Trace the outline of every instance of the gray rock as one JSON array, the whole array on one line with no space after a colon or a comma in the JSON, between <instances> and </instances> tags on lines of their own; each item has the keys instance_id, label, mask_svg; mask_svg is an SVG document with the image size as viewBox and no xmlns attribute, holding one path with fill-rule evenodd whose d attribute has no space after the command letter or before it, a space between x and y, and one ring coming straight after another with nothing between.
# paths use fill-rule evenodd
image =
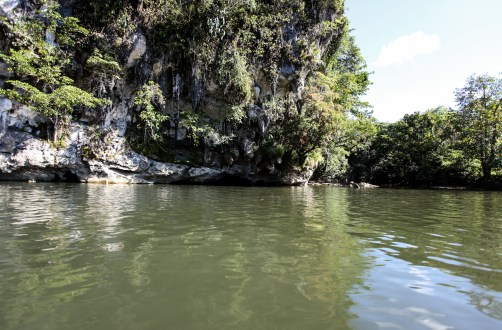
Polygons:
<instances>
[{"instance_id":1,"label":"gray rock","mask_svg":"<svg viewBox=\"0 0 502 330\"><path fill-rule=\"evenodd\" d=\"M94 183L162 183L185 182L201 183L214 182L222 178L224 174L223 170L204 167L190 167L186 165L173 164L156 162L123 147L121 138L110 138L112 142L100 146L101 150L96 150L96 159L84 159L81 151L83 144L89 142L85 127L76 124L71 127L66 147L61 149L53 149L48 142L34 137L27 133L11 131L6 132L0 142L0 180L14 180L55 181L68 179L68 175L81 182Z\"/></svg>"},{"instance_id":2,"label":"gray rock","mask_svg":"<svg viewBox=\"0 0 502 330\"><path fill-rule=\"evenodd\" d=\"M13 105L11 100L6 98L1 98L0 101L0 112L3 112L8 111L12 109Z\"/></svg>"},{"instance_id":3,"label":"gray rock","mask_svg":"<svg viewBox=\"0 0 502 330\"><path fill-rule=\"evenodd\" d=\"M146 42L146 38L141 33L137 33L134 37L134 41L132 50L128 58L128 60L126 66L128 68L130 68L136 65L139 60L143 57L146 51L147 46Z\"/></svg>"},{"instance_id":4,"label":"gray rock","mask_svg":"<svg viewBox=\"0 0 502 330\"><path fill-rule=\"evenodd\" d=\"M106 112L105 118L103 124L103 129L107 130L108 129L113 130L117 136L121 137L125 136L128 121L130 121L129 111L129 107L125 100L111 108Z\"/></svg>"},{"instance_id":5,"label":"gray rock","mask_svg":"<svg viewBox=\"0 0 502 330\"><path fill-rule=\"evenodd\" d=\"M122 154L118 154L107 162L109 168L118 170L131 172L138 173L146 171L150 166L151 160L146 157L131 151L129 151Z\"/></svg>"},{"instance_id":6,"label":"gray rock","mask_svg":"<svg viewBox=\"0 0 502 330\"><path fill-rule=\"evenodd\" d=\"M176 164L171 164L163 163L152 161L150 168L146 172L146 177L156 178L156 182L161 183L167 183L179 181L183 180L188 177L189 166Z\"/></svg>"},{"instance_id":7,"label":"gray rock","mask_svg":"<svg viewBox=\"0 0 502 330\"><path fill-rule=\"evenodd\" d=\"M256 173L250 166L236 164L226 169L203 167L192 167L184 165L157 162L124 148L120 138L110 140L115 142L104 144L97 151L94 159L85 159L82 154L82 147L90 141L85 127L80 125L73 125L70 130L69 138L66 147L61 149L53 149L49 143L24 132L7 131L0 141L0 180L16 180L53 181L73 179L81 182L94 183L173 183L177 182L192 183L214 183L225 178L231 183L233 177L241 183L243 179L250 183L300 185L306 184L313 172L304 173L293 173L284 178L273 174L264 175Z\"/></svg>"},{"instance_id":8,"label":"gray rock","mask_svg":"<svg viewBox=\"0 0 502 330\"><path fill-rule=\"evenodd\" d=\"M296 71L295 67L292 65L285 65L281 67L280 72L284 77L286 79L290 79L288 78L296 72Z\"/></svg>"},{"instance_id":9,"label":"gray rock","mask_svg":"<svg viewBox=\"0 0 502 330\"><path fill-rule=\"evenodd\" d=\"M188 170L189 180L190 182L201 183L207 182L216 181L222 177L224 173L224 171L222 170L205 167L198 167L196 168L191 168Z\"/></svg>"},{"instance_id":10,"label":"gray rock","mask_svg":"<svg viewBox=\"0 0 502 330\"><path fill-rule=\"evenodd\" d=\"M56 37L56 36L54 32L47 29L45 35L45 41L49 44L53 46L56 46L56 41L55 43Z\"/></svg>"},{"instance_id":11,"label":"gray rock","mask_svg":"<svg viewBox=\"0 0 502 330\"><path fill-rule=\"evenodd\" d=\"M307 181L312 173L286 173L281 158L271 159L258 151L268 135L270 128L280 124L286 114L281 108L285 99L300 110L306 78L315 70L315 65L293 65L290 56L299 56L298 41L300 37L309 44L314 41L322 57L329 40L316 34L317 24L308 29L292 21L282 27L282 40L290 45L285 50L293 52L270 66L249 59L249 73L252 80L253 96L246 108L247 115L240 124L225 119L223 111L240 98L229 86L225 86L204 67L204 59L186 57L182 65L174 65L171 50L155 49L148 44L145 30L141 31L138 24L131 22L129 32L122 36L103 28L103 40L110 40L113 44L110 49L127 70L121 70L105 78L95 71L91 77L83 76L81 60L87 57L76 54L74 66L77 86L88 86L98 96L110 99L113 103L98 111L87 109L75 109L80 120L96 126L94 133L86 126L72 127L66 147L60 150L52 149L48 143L35 137L45 135L44 118L26 108L16 109L17 105L9 101L0 101L0 150L6 150L0 159L1 179L23 179L35 177L45 180L55 180L70 174L84 182L164 183L181 182L214 182L223 178L229 182L234 178L256 183L301 184ZM192 108L205 119L213 118L211 123L218 133L206 137L203 148L191 148L190 131L179 122L164 126L165 132L179 141L169 141L170 151L178 161L199 161L207 166L203 168L157 162L131 151L124 138L128 128L139 120L139 107L134 105L134 98L139 87L149 80L157 82L171 102L162 109L172 115L182 113ZM2 0L0 4L0 16L7 16L12 21L23 14L22 8L38 8L40 4L31 0ZM61 14L70 16L79 0L60 0ZM0 62L0 87L11 75L5 63ZM334 22L338 13L321 10L319 22L326 20ZM50 44L58 41L50 31L45 37ZM14 134L16 130L33 132L35 136ZM0 46L7 47L4 41Z\"/></svg>"},{"instance_id":12,"label":"gray rock","mask_svg":"<svg viewBox=\"0 0 502 330\"><path fill-rule=\"evenodd\" d=\"M9 114L8 126L14 128L21 130L26 127L30 126L34 127L43 122L44 120L40 115L26 106L21 106L14 109L13 113Z\"/></svg>"},{"instance_id":13,"label":"gray rock","mask_svg":"<svg viewBox=\"0 0 502 330\"><path fill-rule=\"evenodd\" d=\"M172 128L174 129L170 129L169 133L171 138L176 138L177 141L182 141L186 139L187 137L187 129L185 128L179 128L176 133L176 129Z\"/></svg>"},{"instance_id":14,"label":"gray rock","mask_svg":"<svg viewBox=\"0 0 502 330\"><path fill-rule=\"evenodd\" d=\"M248 138L244 138L241 143L241 147L243 151L245 156L250 159L254 157L255 143L249 139Z\"/></svg>"},{"instance_id":15,"label":"gray rock","mask_svg":"<svg viewBox=\"0 0 502 330\"><path fill-rule=\"evenodd\" d=\"M3 134L4 134L8 127L9 117L9 112L12 108L12 104L11 100L5 98L1 98L3 99L0 99L0 138L1 138Z\"/></svg>"},{"instance_id":16,"label":"gray rock","mask_svg":"<svg viewBox=\"0 0 502 330\"><path fill-rule=\"evenodd\" d=\"M232 175L244 177L251 176L255 174L249 166L239 165L237 164L232 166L228 169L228 173Z\"/></svg>"},{"instance_id":17,"label":"gray rock","mask_svg":"<svg viewBox=\"0 0 502 330\"><path fill-rule=\"evenodd\" d=\"M12 72L10 71L9 70L9 65L4 62L0 62L0 77L10 78L12 76Z\"/></svg>"},{"instance_id":18,"label":"gray rock","mask_svg":"<svg viewBox=\"0 0 502 330\"><path fill-rule=\"evenodd\" d=\"M371 183L362 182L361 185L362 188L379 188L379 186L377 185L369 184Z\"/></svg>"},{"instance_id":19,"label":"gray rock","mask_svg":"<svg viewBox=\"0 0 502 330\"><path fill-rule=\"evenodd\" d=\"M3 0L1 1L0 2L0 16L7 17L8 19L12 19L13 18L15 9L20 5L21 1L19 0Z\"/></svg>"}]
</instances>

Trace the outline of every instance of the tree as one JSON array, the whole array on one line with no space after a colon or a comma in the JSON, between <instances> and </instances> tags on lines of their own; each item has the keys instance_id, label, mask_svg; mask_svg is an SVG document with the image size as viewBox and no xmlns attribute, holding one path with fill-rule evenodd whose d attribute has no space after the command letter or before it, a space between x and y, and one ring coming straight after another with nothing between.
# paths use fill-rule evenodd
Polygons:
<instances>
[{"instance_id":1,"label":"tree","mask_svg":"<svg viewBox=\"0 0 502 330\"><path fill-rule=\"evenodd\" d=\"M325 56L326 67L324 72L333 80L329 89L320 84L322 94L327 90L333 93L331 108L342 110L343 114L331 122L333 128L330 133L330 138L323 153L324 162L318 170L323 180L347 179L348 156L368 148L370 142L377 132L376 120L372 116L369 104L360 99L366 93L371 83L369 79L370 73L366 71L366 63L347 25L345 25L339 45L330 45L335 49L329 49Z\"/></svg>"},{"instance_id":2,"label":"tree","mask_svg":"<svg viewBox=\"0 0 502 330\"><path fill-rule=\"evenodd\" d=\"M481 76L473 75L468 78L464 87L456 90L455 93L456 101L459 107L458 116L462 141L466 152L474 158L480 161L482 169L484 182L489 182L491 179L491 172L497 160L501 158L502 144L502 77L493 77L486 74Z\"/></svg>"},{"instance_id":3,"label":"tree","mask_svg":"<svg viewBox=\"0 0 502 330\"><path fill-rule=\"evenodd\" d=\"M461 144L457 140L454 122L455 112L442 106L422 113L406 114L404 118L395 123L381 125L380 130L371 145L368 152L360 153L354 161L365 165L358 174L366 180L379 184L395 184L413 186L426 186L442 184L451 185L456 185L469 183L474 178L479 175L479 166L469 159L460 148Z\"/></svg>"},{"instance_id":4,"label":"tree","mask_svg":"<svg viewBox=\"0 0 502 330\"><path fill-rule=\"evenodd\" d=\"M165 105L165 99L160 88L160 86L152 81L150 81L146 84L144 84L137 94L134 100L134 104L140 107L141 111L139 116L144 126L144 132L143 143L148 143L150 139L157 142L161 140L161 136L159 132L161 124L169 118L155 108L160 108Z\"/></svg>"},{"instance_id":5,"label":"tree","mask_svg":"<svg viewBox=\"0 0 502 330\"><path fill-rule=\"evenodd\" d=\"M92 108L107 104L107 100L96 98L91 94L75 86L73 80L64 73L70 66L73 59L72 49L81 38L87 34L87 30L78 25L78 20L73 17L63 17L58 13L59 5L56 1L41 1L40 9L28 14L20 21L12 23L5 20L1 22L7 29L11 47L8 54L0 54L0 58L9 65L9 69L13 74L13 78L7 81L8 88L0 90L0 94L5 96L29 107L47 118L52 125L53 131L52 138L54 143L62 137L71 120L71 114L76 106Z\"/></svg>"}]
</instances>

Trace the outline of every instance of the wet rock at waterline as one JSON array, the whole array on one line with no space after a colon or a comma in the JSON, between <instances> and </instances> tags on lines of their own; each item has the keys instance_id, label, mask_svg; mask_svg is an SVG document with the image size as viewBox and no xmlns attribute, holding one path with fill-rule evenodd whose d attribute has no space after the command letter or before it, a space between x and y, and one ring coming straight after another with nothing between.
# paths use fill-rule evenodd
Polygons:
<instances>
[{"instance_id":1,"label":"wet rock at waterline","mask_svg":"<svg viewBox=\"0 0 502 330\"><path fill-rule=\"evenodd\" d=\"M298 185L305 184L310 176L305 174L291 175L285 178L280 178L276 176L259 174L250 167L239 165L231 166L224 168L212 168L160 162L148 158L133 151L128 148L124 138L117 136L98 146L93 145L85 126L73 124L64 147L55 147L45 140L37 138L29 133L10 130L3 132L0 141L0 180L27 181L62 181L92 183L124 183L131 184L135 183L146 184L151 183L216 184L263 185Z\"/></svg>"}]
</instances>

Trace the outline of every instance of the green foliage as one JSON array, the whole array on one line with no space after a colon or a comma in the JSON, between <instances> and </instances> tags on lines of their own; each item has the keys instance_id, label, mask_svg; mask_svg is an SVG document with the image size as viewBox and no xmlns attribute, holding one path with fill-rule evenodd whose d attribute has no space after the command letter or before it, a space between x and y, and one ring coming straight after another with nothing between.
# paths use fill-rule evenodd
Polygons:
<instances>
[{"instance_id":1,"label":"green foliage","mask_svg":"<svg viewBox=\"0 0 502 330\"><path fill-rule=\"evenodd\" d=\"M247 62L245 57L241 55L237 49L229 49L228 53L224 53L224 55L218 66L217 76L220 84L224 86L224 93L226 96L229 92L238 96L237 102L244 105L250 102L252 98L252 79L249 71Z\"/></svg>"},{"instance_id":2,"label":"green foliage","mask_svg":"<svg viewBox=\"0 0 502 330\"><path fill-rule=\"evenodd\" d=\"M333 147L326 153L324 157L324 161L321 165L317 171L320 179L324 181L331 182L346 182L348 178L349 166L348 158L349 152L345 148L339 147Z\"/></svg>"},{"instance_id":3,"label":"green foliage","mask_svg":"<svg viewBox=\"0 0 502 330\"><path fill-rule=\"evenodd\" d=\"M483 176L485 181L490 181L492 169L500 163L502 151L502 77L492 77L488 75L479 76L473 75L467 79L465 87L455 90L456 99L459 106L458 117L459 133L462 143L463 150L470 156L480 161L483 171Z\"/></svg>"},{"instance_id":4,"label":"green foliage","mask_svg":"<svg viewBox=\"0 0 502 330\"><path fill-rule=\"evenodd\" d=\"M371 142L369 149L362 149L352 154L350 158L352 169L352 174L356 180L367 180L379 184L393 184L413 186L452 185L473 185L481 175L485 184L489 182L492 171L496 173L501 163L502 79L486 75L480 76L474 75L468 78L465 87L456 90L455 94L459 109L455 111L441 107L421 113L405 115L403 119L393 124L381 124L377 135Z\"/></svg>"},{"instance_id":5,"label":"green foliage","mask_svg":"<svg viewBox=\"0 0 502 330\"><path fill-rule=\"evenodd\" d=\"M75 6L75 14L78 16L85 26L101 30L106 27L108 27L118 21L117 18L123 17L124 12L126 12L131 9L131 5L136 1L126 0L77 0Z\"/></svg>"},{"instance_id":6,"label":"green foliage","mask_svg":"<svg viewBox=\"0 0 502 330\"><path fill-rule=\"evenodd\" d=\"M365 71L366 65L348 30L344 30L344 34L340 44L335 53L326 59L327 63L322 70L312 73L303 92L302 104L299 110L287 100L269 102L266 106L275 110L280 127L275 127L270 131L274 139L278 139L287 150L294 150L290 159L292 165L307 168L313 168L320 166L321 171L320 176L326 179L340 177L342 169L347 169L347 162L346 157L351 150L360 149L368 146L368 142L376 133L376 123L367 110L368 104L360 101L360 97L367 91L369 84L369 73Z\"/></svg>"},{"instance_id":7,"label":"green foliage","mask_svg":"<svg viewBox=\"0 0 502 330\"><path fill-rule=\"evenodd\" d=\"M270 144L265 146L266 153L265 153L270 159L275 160L283 157L285 153L285 150L283 146L279 144L272 142Z\"/></svg>"},{"instance_id":8,"label":"green foliage","mask_svg":"<svg viewBox=\"0 0 502 330\"><path fill-rule=\"evenodd\" d=\"M319 148L315 150L308 153L303 164L303 168L308 169L316 169L319 165L321 163L325 160L322 153L321 152Z\"/></svg>"},{"instance_id":9,"label":"green foliage","mask_svg":"<svg viewBox=\"0 0 502 330\"><path fill-rule=\"evenodd\" d=\"M301 59L297 43L312 43L312 35L322 28L317 25L327 26L327 40L336 35L341 25L335 22L322 21L319 17L319 12L333 9L341 15L343 8L343 1L310 1L296 0L290 1L276 0L272 1L254 0L235 1L221 0L196 0L183 2L175 0L144 0L138 8L138 13L150 39L158 47L168 50L171 55L173 67L179 69L184 66L202 68L201 76L208 77L215 75L217 80L225 89L228 95L238 94L239 98L233 102L246 103L250 101L252 84L250 72L258 66L264 69L271 81L277 78L279 65L289 62L299 68L310 66L313 56L319 61L321 49L317 46L309 50L312 56ZM295 25L298 31L291 31L297 35L298 42L285 38L285 27ZM309 24L314 27L312 31L306 31Z\"/></svg>"},{"instance_id":10,"label":"green foliage","mask_svg":"<svg viewBox=\"0 0 502 330\"><path fill-rule=\"evenodd\" d=\"M338 92L338 102L343 108L348 110L355 114L362 110L366 109L370 106L365 102L360 101L360 97L366 93L370 85L369 77L370 73L366 71L366 63L361 54L359 47L357 47L354 37L350 35L347 24L344 24L342 37L338 46L332 55L328 50L325 57L326 65L326 72L330 72L336 76L336 89Z\"/></svg>"},{"instance_id":11,"label":"green foliage","mask_svg":"<svg viewBox=\"0 0 502 330\"><path fill-rule=\"evenodd\" d=\"M325 148L331 143L336 143L336 139L342 134L341 131L347 119L346 113L346 109L342 108L338 101L339 93L336 89L336 77L326 75L322 73L318 72L309 80L307 89L304 96L304 103L297 127L297 141L299 148L301 154L306 154L318 148Z\"/></svg>"},{"instance_id":12,"label":"green foliage","mask_svg":"<svg viewBox=\"0 0 502 330\"><path fill-rule=\"evenodd\" d=\"M144 137L143 142L146 143L150 140L156 141L160 141L162 137L159 131L161 124L169 118L157 109L165 106L165 100L159 85L150 80L148 83L143 85L141 89L137 93L136 97L134 99L134 104L138 106L141 110L139 117L144 126Z\"/></svg>"},{"instance_id":13,"label":"green foliage","mask_svg":"<svg viewBox=\"0 0 502 330\"><path fill-rule=\"evenodd\" d=\"M234 124L238 124L242 122L242 121L246 115L245 109L245 105L230 105L219 109L219 115L217 119L222 123L226 122Z\"/></svg>"},{"instance_id":14,"label":"green foliage","mask_svg":"<svg viewBox=\"0 0 502 330\"><path fill-rule=\"evenodd\" d=\"M94 73L97 73L101 75L108 76L116 76L121 70L119 63L109 55L104 55L96 48L86 62L86 66Z\"/></svg>"},{"instance_id":15,"label":"green foliage","mask_svg":"<svg viewBox=\"0 0 502 330\"><path fill-rule=\"evenodd\" d=\"M195 112L185 111L182 115L180 119L180 125L188 129L189 136L194 144L198 145L200 138L204 139L205 138L216 135L216 132L212 126L208 124L204 117L200 114Z\"/></svg>"},{"instance_id":16,"label":"green foliage","mask_svg":"<svg viewBox=\"0 0 502 330\"><path fill-rule=\"evenodd\" d=\"M71 63L73 55L70 48L77 44L87 34L87 30L78 25L78 20L72 17L62 17L57 11L59 7L56 1L41 1L42 8L16 23L3 22L8 30L12 46L8 54L0 54L0 58L9 65L9 70L14 74L13 78L7 81L9 88L0 90L0 94L17 101L28 106L51 121L53 125L53 142L61 139L71 119L71 114L76 106L91 108L104 105L109 101L96 98L89 93L75 86L73 80L64 74ZM55 37L53 41L45 36L51 34Z\"/></svg>"},{"instance_id":17,"label":"green foliage","mask_svg":"<svg viewBox=\"0 0 502 330\"><path fill-rule=\"evenodd\" d=\"M452 110L441 107L426 112L422 114L416 113L409 115L405 115L403 119L393 124L382 124L378 133L366 155L366 165L369 173L363 178L379 184L393 184L413 186L428 186L436 184L444 184L451 185L471 183L480 169L475 163L470 162L462 150L458 149L458 145L455 139L456 132L453 119L455 115Z\"/></svg>"}]
</instances>

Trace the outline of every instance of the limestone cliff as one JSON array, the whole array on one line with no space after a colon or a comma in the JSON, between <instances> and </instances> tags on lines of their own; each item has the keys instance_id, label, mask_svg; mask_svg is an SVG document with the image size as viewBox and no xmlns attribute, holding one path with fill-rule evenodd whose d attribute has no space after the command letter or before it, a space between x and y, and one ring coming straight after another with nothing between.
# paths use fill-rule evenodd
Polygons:
<instances>
[{"instance_id":1,"label":"limestone cliff","mask_svg":"<svg viewBox=\"0 0 502 330\"><path fill-rule=\"evenodd\" d=\"M76 46L71 54L72 63L64 72L75 81L75 85L111 102L95 110L79 106L73 113L71 126L66 127L63 141L49 144L46 132L51 124L45 116L14 100L0 97L0 180L67 180L83 182L172 183L301 184L307 182L318 164L308 159L325 138L327 125L319 125L326 111L322 109L307 118L312 111L306 106L317 100L308 81L318 72L324 72L331 57L336 55L347 27L343 12L343 1L208 1L100 1L60 0L58 10L64 16L75 16L90 33L85 42ZM50 1L4 1L0 7L0 15L13 22ZM0 63L0 87L5 87L12 74L5 63ZM12 47L6 27L0 33L0 46L5 54ZM147 93L149 86L159 87L157 97ZM59 43L47 30L46 42ZM349 110L340 106L338 111L343 115ZM142 101L138 95L148 95ZM147 111L154 117L146 117Z\"/></svg>"}]
</instances>

